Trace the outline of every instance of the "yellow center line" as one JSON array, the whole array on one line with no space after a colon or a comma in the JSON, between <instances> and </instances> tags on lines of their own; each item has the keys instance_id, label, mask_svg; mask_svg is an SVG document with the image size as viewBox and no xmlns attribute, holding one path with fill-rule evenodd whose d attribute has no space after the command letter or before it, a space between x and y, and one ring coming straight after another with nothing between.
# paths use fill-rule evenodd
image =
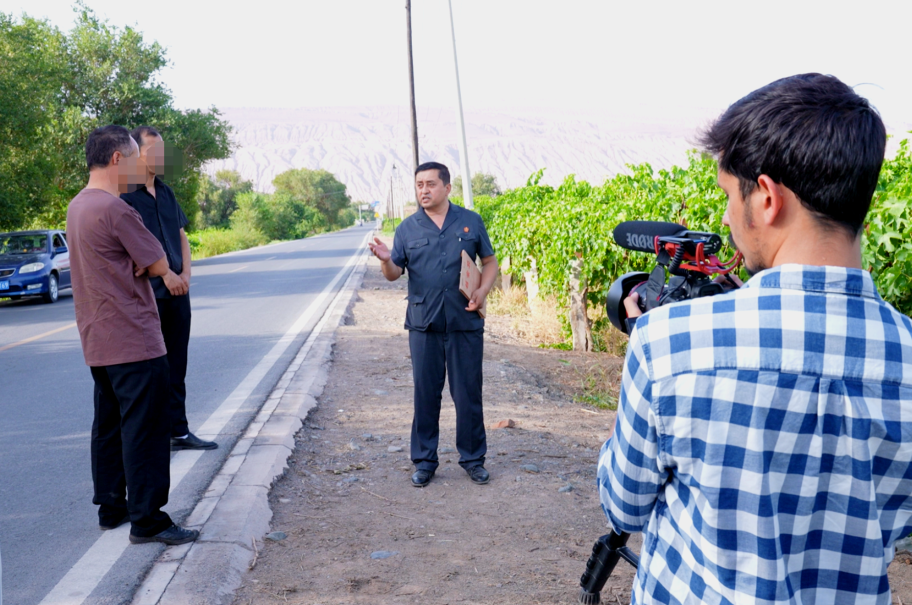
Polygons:
<instances>
[{"instance_id":1,"label":"yellow center line","mask_svg":"<svg viewBox=\"0 0 912 605\"><path fill-rule=\"evenodd\" d=\"M63 331L67 330L76 326L76 322L73 322L64 326L14 343L0 347L0 352L44 338Z\"/></svg>"},{"instance_id":2,"label":"yellow center line","mask_svg":"<svg viewBox=\"0 0 912 605\"><path fill-rule=\"evenodd\" d=\"M233 273L244 269L248 267L246 265L230 271L226 272L229 273Z\"/></svg>"}]
</instances>

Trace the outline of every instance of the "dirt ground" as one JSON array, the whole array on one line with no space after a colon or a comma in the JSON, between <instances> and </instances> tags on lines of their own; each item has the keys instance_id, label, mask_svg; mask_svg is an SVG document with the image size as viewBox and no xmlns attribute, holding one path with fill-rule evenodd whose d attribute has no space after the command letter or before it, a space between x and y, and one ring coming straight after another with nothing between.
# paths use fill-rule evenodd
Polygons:
<instances>
[{"instance_id":1,"label":"dirt ground","mask_svg":"<svg viewBox=\"0 0 912 605\"><path fill-rule=\"evenodd\" d=\"M322 398L299 434L288 472L271 490L272 529L288 536L278 541L266 540L238 592L235 605L289 603L302 605L363 603L492 604L576 603L579 580L595 539L607 531L594 482L598 452L614 422L615 413L574 402L595 375L618 385L622 360L614 356L539 349L517 338L507 318L488 317L484 361L485 424L489 427L502 420L513 420L516 428L488 429L487 467L493 477L488 485L475 486L457 463L454 404L445 390L441 416L440 466L429 487L417 489L410 485L409 441L412 412L412 380L407 335L403 328L406 281L386 282L372 258L350 324L340 328L329 378ZM899 557L889 570L895 603L912 603L912 557ZM634 569L621 562L602 594L602 603L629 603ZM636 535L629 544L638 552L642 543Z\"/></svg>"}]
</instances>

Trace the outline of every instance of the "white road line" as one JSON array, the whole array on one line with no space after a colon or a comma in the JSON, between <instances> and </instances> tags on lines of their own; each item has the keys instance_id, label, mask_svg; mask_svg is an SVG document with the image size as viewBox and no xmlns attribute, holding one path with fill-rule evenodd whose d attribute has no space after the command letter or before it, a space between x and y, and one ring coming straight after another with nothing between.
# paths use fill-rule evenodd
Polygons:
<instances>
[{"instance_id":1,"label":"white road line","mask_svg":"<svg viewBox=\"0 0 912 605\"><path fill-rule=\"evenodd\" d=\"M245 269L250 265L245 265L227 272L228 273L233 273Z\"/></svg>"},{"instance_id":2,"label":"white road line","mask_svg":"<svg viewBox=\"0 0 912 605\"><path fill-rule=\"evenodd\" d=\"M281 379L266 400L273 402L271 407L267 404L263 406L257 417L259 421L251 424L241 439L254 441L271 416L285 392L289 382L300 368L340 301L350 300L352 283L358 272L357 267L350 272L344 285L339 289ZM135 595L132 605L162 605L161 600L170 583L189 554L197 544L186 544L186 549L179 557L173 548L169 549L173 560L156 562ZM208 516L224 497L223 495L208 499L216 501L208 505L197 504L191 517L199 517L201 507L209 508L202 525L208 522ZM231 482L242 466L243 462L236 466L234 472L226 473L224 466L218 474L229 479L227 483ZM239 456L246 459L247 454L237 453L241 446L239 441L230 457ZM356 263L364 262L366 255L362 253ZM250 449L248 444L245 449Z\"/></svg>"},{"instance_id":3,"label":"white road line","mask_svg":"<svg viewBox=\"0 0 912 605\"><path fill-rule=\"evenodd\" d=\"M265 260L268 261L272 260L278 257L276 256L272 256L274 257L271 257Z\"/></svg>"},{"instance_id":4,"label":"white road line","mask_svg":"<svg viewBox=\"0 0 912 605\"><path fill-rule=\"evenodd\" d=\"M346 264L313 302L305 310L291 327L197 431L198 436L212 438L219 434L265 376L321 307L337 284L362 254L368 240L369 233ZM128 545L129 525L125 524L118 529L105 532L86 552L38 605L81 605L120 557ZM171 494L175 490L192 467L201 456L202 451L178 451L171 459Z\"/></svg>"}]
</instances>

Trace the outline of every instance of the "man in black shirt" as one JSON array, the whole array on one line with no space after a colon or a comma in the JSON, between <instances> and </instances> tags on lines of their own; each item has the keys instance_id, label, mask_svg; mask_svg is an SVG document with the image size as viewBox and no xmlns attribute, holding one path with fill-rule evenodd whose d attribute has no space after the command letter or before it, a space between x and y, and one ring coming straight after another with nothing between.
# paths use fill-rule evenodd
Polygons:
<instances>
[{"instance_id":1,"label":"man in black shirt","mask_svg":"<svg viewBox=\"0 0 912 605\"><path fill-rule=\"evenodd\" d=\"M380 261L383 275L392 282L408 271L408 304L405 326L408 330L414 381L414 414L411 438L411 458L417 469L411 479L414 486L423 487L429 483L438 466L439 413L445 377L449 374L450 391L456 407L456 443L461 465L475 484L486 484L490 476L484 468L486 444L482 405L483 319L478 312L493 284L498 270L496 257L481 217L474 212L451 204L447 198L451 188L449 171L444 165L429 161L416 169L416 187L419 203L418 211L404 220L396 230L392 252L378 239L369 247ZM474 260L480 256L483 266L481 283L468 302L459 290L461 254L464 250Z\"/></svg>"},{"instance_id":2,"label":"man in black shirt","mask_svg":"<svg viewBox=\"0 0 912 605\"><path fill-rule=\"evenodd\" d=\"M153 127L141 126L131 132L140 149L140 162L146 164L147 182L131 193L122 194L121 198L140 213L145 226L160 242L165 252L170 269L181 277L180 283L169 289L161 278L154 277L150 279L155 295L170 368L170 388L171 449L217 449L216 442L202 440L189 431L186 413L186 389L185 382L191 321L189 290L191 263L190 247L184 229L189 222L176 200L173 191L156 176L163 171L165 154L163 141L159 133Z\"/></svg>"}]
</instances>

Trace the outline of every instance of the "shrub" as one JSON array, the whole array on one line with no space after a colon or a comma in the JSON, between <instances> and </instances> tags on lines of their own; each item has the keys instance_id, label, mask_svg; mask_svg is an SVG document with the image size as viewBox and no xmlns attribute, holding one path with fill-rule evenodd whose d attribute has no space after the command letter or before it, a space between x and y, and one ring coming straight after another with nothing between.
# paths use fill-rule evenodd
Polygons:
<instances>
[{"instance_id":1,"label":"shrub","mask_svg":"<svg viewBox=\"0 0 912 605\"><path fill-rule=\"evenodd\" d=\"M244 226L232 229L221 229L215 228L203 230L188 234L188 240L191 246L192 255L194 259L199 259L226 253L250 248L265 244L269 241L263 233Z\"/></svg>"}]
</instances>

